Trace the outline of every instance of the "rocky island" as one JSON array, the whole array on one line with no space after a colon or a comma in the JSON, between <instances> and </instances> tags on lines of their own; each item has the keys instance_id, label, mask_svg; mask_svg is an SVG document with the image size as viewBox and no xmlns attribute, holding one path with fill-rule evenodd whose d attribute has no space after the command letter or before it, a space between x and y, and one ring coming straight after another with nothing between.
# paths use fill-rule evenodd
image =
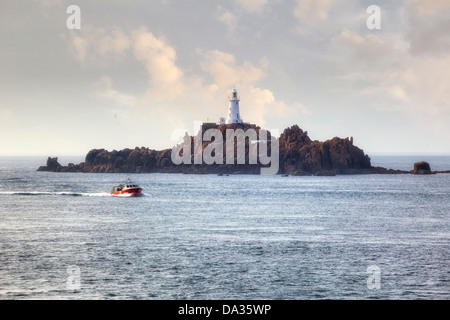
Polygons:
<instances>
[{"instance_id":1,"label":"rocky island","mask_svg":"<svg viewBox=\"0 0 450 320\"><path fill-rule=\"evenodd\" d=\"M58 158L48 158L46 166L41 166L37 171L62 172L108 173L174 173L197 174L260 174L304 175L333 176L339 174L400 174L405 173L432 174L430 166L425 163L417 163L412 171L395 170L372 166L370 158L364 151L353 144L353 138L334 138L322 142L310 139L307 132L295 125L285 129L278 139L271 137L270 133L256 125L243 121L240 111L240 97L234 87L229 98L229 110L227 118L221 117L218 123L203 123L195 137L186 134L182 142L172 148L158 151L144 147L139 148L108 151L104 149L93 149L86 155L85 162L63 166L58 163Z\"/></svg>"},{"instance_id":2,"label":"rocky island","mask_svg":"<svg viewBox=\"0 0 450 320\"><path fill-rule=\"evenodd\" d=\"M279 174L290 175L302 175L333 176L339 174L400 174L405 173L428 174L433 173L427 163L417 163L412 171L395 170L372 166L370 158L364 151L353 144L353 138L335 138L321 142L311 140L306 132L296 125L285 129L278 139L279 145ZM129 149L108 151L104 149L94 149L88 152L84 162L77 164L71 164L64 166L58 163L58 158L48 158L46 166L39 167L38 171L61 172L109 173L175 173L198 174L259 174L262 164L224 164L218 164L208 165L204 163L200 164L185 164L175 165L171 159L172 149L159 150L159 151L143 147L133 149ZM241 128L245 131L251 128L259 132L260 128L255 125L247 124L224 124L220 125L204 124L199 134L203 134L206 129L215 126L225 137L225 130ZM201 152L212 142L204 142L195 150L194 137L189 137L192 144L192 157ZM246 141L246 158L248 159L250 141Z\"/></svg>"}]
</instances>

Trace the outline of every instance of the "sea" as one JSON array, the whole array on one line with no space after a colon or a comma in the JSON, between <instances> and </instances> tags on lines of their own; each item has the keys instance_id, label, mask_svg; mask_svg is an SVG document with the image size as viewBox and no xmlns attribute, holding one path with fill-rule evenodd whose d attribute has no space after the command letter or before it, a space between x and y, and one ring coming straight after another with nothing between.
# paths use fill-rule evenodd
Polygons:
<instances>
[{"instance_id":1,"label":"sea","mask_svg":"<svg viewBox=\"0 0 450 320\"><path fill-rule=\"evenodd\" d=\"M318 299L349 300L359 299L370 300L450 300L450 174L420 175L350 175L331 177L295 177L247 175L121 174L51 173L35 171L45 163L47 157L3 156L0 160L0 299L53 300L79 299L162 300L314 300ZM371 156L373 165L396 169L411 170L414 162L424 160L430 162L432 170L450 170L450 156L379 156ZM128 177L143 188L145 195L137 198L111 197L111 186L124 182ZM59 158L62 164L82 162L83 157L68 156Z\"/></svg>"}]
</instances>

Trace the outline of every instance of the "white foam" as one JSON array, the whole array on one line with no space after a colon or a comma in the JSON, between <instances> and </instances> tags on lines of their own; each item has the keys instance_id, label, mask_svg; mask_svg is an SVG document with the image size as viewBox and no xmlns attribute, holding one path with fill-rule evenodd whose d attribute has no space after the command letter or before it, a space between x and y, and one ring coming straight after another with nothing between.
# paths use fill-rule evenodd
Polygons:
<instances>
[{"instance_id":1,"label":"white foam","mask_svg":"<svg viewBox=\"0 0 450 320\"><path fill-rule=\"evenodd\" d=\"M30 191L0 191L0 195L7 195L38 196L52 195L71 196L76 196L97 197L108 197L112 195L108 193L83 193L66 191L60 192Z\"/></svg>"}]
</instances>

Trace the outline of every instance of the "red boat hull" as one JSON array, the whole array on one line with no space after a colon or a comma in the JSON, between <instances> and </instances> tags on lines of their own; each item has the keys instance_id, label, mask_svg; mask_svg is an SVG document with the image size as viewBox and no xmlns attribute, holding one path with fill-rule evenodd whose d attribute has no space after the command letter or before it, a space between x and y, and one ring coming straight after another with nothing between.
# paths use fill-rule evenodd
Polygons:
<instances>
[{"instance_id":1,"label":"red boat hull","mask_svg":"<svg viewBox=\"0 0 450 320\"><path fill-rule=\"evenodd\" d=\"M117 192L112 192L111 194L115 196L123 195L132 196L138 196L142 195L142 188L131 188L133 189L128 189Z\"/></svg>"}]
</instances>

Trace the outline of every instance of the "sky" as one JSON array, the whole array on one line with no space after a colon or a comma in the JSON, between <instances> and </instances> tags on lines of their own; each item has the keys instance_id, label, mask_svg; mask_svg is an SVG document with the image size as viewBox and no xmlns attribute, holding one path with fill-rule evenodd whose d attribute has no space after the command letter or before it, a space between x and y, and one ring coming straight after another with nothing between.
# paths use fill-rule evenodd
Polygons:
<instances>
[{"instance_id":1,"label":"sky","mask_svg":"<svg viewBox=\"0 0 450 320\"><path fill-rule=\"evenodd\" d=\"M298 124L314 140L353 137L354 143L369 154L450 154L450 0L379 1L375 0L167 0L140 1L14 0L0 0L0 155L40 155L57 156L69 154L84 155L92 148L119 149L145 146L157 150L170 148L177 143L180 132L194 133L194 121L213 122L228 114L228 98L234 86L239 92L242 119L268 129L283 129ZM366 22L374 15L366 10L371 4L380 7L380 29L369 29ZM67 9L71 4L80 7L80 29L68 29L67 20L74 21Z\"/></svg>"}]
</instances>

